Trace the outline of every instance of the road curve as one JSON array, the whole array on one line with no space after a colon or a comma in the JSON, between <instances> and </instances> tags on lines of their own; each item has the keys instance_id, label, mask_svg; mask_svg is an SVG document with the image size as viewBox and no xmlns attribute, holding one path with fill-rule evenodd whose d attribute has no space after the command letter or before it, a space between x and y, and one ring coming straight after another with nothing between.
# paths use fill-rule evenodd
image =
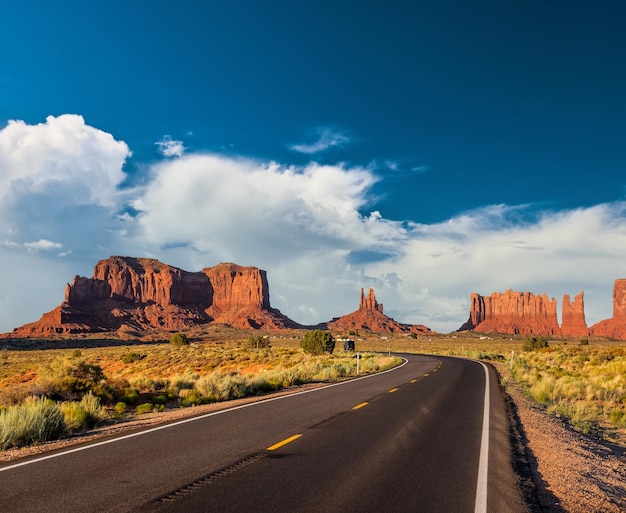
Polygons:
<instances>
[{"instance_id":1,"label":"road curve","mask_svg":"<svg viewBox=\"0 0 626 513\"><path fill-rule=\"evenodd\" d=\"M519 513L525 512L511 467L507 424L503 400L495 375L478 362L452 358L406 355L406 364L392 371L331 386L251 404L57 453L41 458L19 460L0 466L0 512L145 512L244 511L253 508L255 512L426 511L430 512ZM484 405L490 405L488 418L483 415ZM489 374L489 394L485 394L486 378Z\"/></svg>"}]
</instances>

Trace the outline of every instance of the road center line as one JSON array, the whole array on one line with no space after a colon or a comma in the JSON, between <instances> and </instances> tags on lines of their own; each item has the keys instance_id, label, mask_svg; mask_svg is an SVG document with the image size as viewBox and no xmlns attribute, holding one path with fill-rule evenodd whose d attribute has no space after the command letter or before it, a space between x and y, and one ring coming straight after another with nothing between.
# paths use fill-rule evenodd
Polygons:
<instances>
[{"instance_id":1,"label":"road center line","mask_svg":"<svg viewBox=\"0 0 626 513\"><path fill-rule=\"evenodd\" d=\"M394 388L390 390L389 389L389 393L392 393L397 391L398 389L399 388Z\"/></svg>"},{"instance_id":2,"label":"road center line","mask_svg":"<svg viewBox=\"0 0 626 513\"><path fill-rule=\"evenodd\" d=\"M487 513L487 493L488 471L489 441L489 429L490 397L489 371L487 366L481 362L477 362L481 364L485 372L485 389L483 413L483 420L481 441L477 481L475 505L474 513Z\"/></svg>"},{"instance_id":3,"label":"road center line","mask_svg":"<svg viewBox=\"0 0 626 513\"><path fill-rule=\"evenodd\" d=\"M355 410L359 409L367 405L368 403L369 402L364 402L357 405L355 406L351 409Z\"/></svg>"},{"instance_id":4,"label":"road center line","mask_svg":"<svg viewBox=\"0 0 626 513\"><path fill-rule=\"evenodd\" d=\"M303 435L299 434L296 434L286 439L271 446L266 449L268 451L273 451L301 437Z\"/></svg>"}]
</instances>

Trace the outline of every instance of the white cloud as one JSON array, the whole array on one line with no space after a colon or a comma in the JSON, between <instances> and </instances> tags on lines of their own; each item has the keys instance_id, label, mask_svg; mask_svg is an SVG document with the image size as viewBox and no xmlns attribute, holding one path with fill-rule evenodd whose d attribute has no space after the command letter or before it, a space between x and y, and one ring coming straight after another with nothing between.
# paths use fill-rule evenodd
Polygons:
<instances>
[{"instance_id":1,"label":"white cloud","mask_svg":"<svg viewBox=\"0 0 626 513\"><path fill-rule=\"evenodd\" d=\"M45 239L41 239L33 242L26 242L22 245L27 249L36 251L39 250L45 250L58 249L62 247L61 243L50 241Z\"/></svg>"},{"instance_id":2,"label":"white cloud","mask_svg":"<svg viewBox=\"0 0 626 513\"><path fill-rule=\"evenodd\" d=\"M185 153L185 148L183 142L178 140L173 140L170 135L166 135L160 140L155 143L158 147L159 152L166 157L180 157Z\"/></svg>"},{"instance_id":3,"label":"white cloud","mask_svg":"<svg viewBox=\"0 0 626 513\"><path fill-rule=\"evenodd\" d=\"M126 144L115 140L112 135L87 125L82 116L66 114L57 117L48 116L45 123L29 125L22 121L11 120L0 132L0 203L17 203L24 195L42 193L51 188L62 195L56 199L79 204L94 204L111 208L116 202L116 190L125 177L122 167L130 152Z\"/></svg>"},{"instance_id":4,"label":"white cloud","mask_svg":"<svg viewBox=\"0 0 626 513\"><path fill-rule=\"evenodd\" d=\"M0 237L6 240L5 247L13 246L14 250L43 251L51 253L53 249L66 248L65 255L74 250L84 254L93 254L94 242L108 241L110 237L105 227L112 224L111 216L124 202L126 194L119 189L126 176L122 166L131 154L126 143L114 139L112 135L86 124L82 116L65 114L57 117L49 116L44 123L29 125L22 121L10 121L0 132Z\"/></svg>"},{"instance_id":5,"label":"white cloud","mask_svg":"<svg viewBox=\"0 0 626 513\"><path fill-rule=\"evenodd\" d=\"M290 146L290 149L297 152L307 154L312 154L321 152L333 147L340 147L350 142L350 138L342 132L326 128L322 128L317 130L318 139L314 142L310 144L294 144Z\"/></svg>"}]
</instances>

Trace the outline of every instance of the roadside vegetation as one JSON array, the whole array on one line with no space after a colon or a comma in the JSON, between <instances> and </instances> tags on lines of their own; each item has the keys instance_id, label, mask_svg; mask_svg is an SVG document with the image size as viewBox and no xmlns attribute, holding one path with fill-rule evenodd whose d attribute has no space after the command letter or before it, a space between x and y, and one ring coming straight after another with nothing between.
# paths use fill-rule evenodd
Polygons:
<instances>
[{"instance_id":1,"label":"roadside vegetation","mask_svg":"<svg viewBox=\"0 0 626 513\"><path fill-rule=\"evenodd\" d=\"M131 347L103 347L97 348L0 351L0 449L29 445L85 431L104 422L115 422L142 414L260 395L297 385L320 382L332 382L354 377L357 371L356 354L348 352L310 354L292 342L285 347L272 347L269 337L253 336L239 340L192 343L185 337L173 337L170 343L136 345ZM400 362L399 358L370 352L361 354L359 369L360 374L372 373L395 366Z\"/></svg>"},{"instance_id":2,"label":"roadside vegetation","mask_svg":"<svg viewBox=\"0 0 626 513\"><path fill-rule=\"evenodd\" d=\"M101 423L125 420L138 415L263 394L306 383L338 381L356 375L356 353L335 351L334 341L315 335L304 338L307 332L277 335L252 334L235 330L220 329L210 333L193 334L182 344L168 342L100 347L34 350L0 350L0 448L19 446L87 430ZM542 337L518 337L464 333L446 335L388 336L354 332L350 333L361 356L360 373L372 373L398 364L392 353L414 353L467 357L492 362L500 373L503 386L516 386L549 414L562 418L579 431L626 445L626 343L599 339L555 340ZM29 417L36 427L27 428Z\"/></svg>"},{"instance_id":3,"label":"roadside vegetation","mask_svg":"<svg viewBox=\"0 0 626 513\"><path fill-rule=\"evenodd\" d=\"M514 358L511 374L523 387L529 397L545 408L547 412L567 420L578 430L584 433L609 438L621 438L626 442L626 357L626 347L583 343L578 345L551 344L543 349L522 352Z\"/></svg>"}]
</instances>

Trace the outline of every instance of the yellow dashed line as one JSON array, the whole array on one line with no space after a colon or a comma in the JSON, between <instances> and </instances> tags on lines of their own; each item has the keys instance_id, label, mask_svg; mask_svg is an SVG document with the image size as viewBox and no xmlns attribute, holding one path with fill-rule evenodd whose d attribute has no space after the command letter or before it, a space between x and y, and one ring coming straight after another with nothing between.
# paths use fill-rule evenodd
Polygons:
<instances>
[{"instance_id":1,"label":"yellow dashed line","mask_svg":"<svg viewBox=\"0 0 626 513\"><path fill-rule=\"evenodd\" d=\"M425 377L428 377L429 375L429 373L424 374Z\"/></svg>"},{"instance_id":2,"label":"yellow dashed line","mask_svg":"<svg viewBox=\"0 0 626 513\"><path fill-rule=\"evenodd\" d=\"M399 388L394 388L390 390L389 389L389 393L392 393L397 391L398 389Z\"/></svg>"},{"instance_id":3,"label":"yellow dashed line","mask_svg":"<svg viewBox=\"0 0 626 513\"><path fill-rule=\"evenodd\" d=\"M410 383L414 383L418 380L414 379L410 381Z\"/></svg>"},{"instance_id":4,"label":"yellow dashed line","mask_svg":"<svg viewBox=\"0 0 626 513\"><path fill-rule=\"evenodd\" d=\"M369 402L364 402L360 404L354 407L353 406L353 410L356 410L361 408L367 405L368 403Z\"/></svg>"},{"instance_id":5,"label":"yellow dashed line","mask_svg":"<svg viewBox=\"0 0 626 513\"><path fill-rule=\"evenodd\" d=\"M301 437L303 435L299 434L296 434L278 443L271 446L266 449L268 451L273 451L297 439Z\"/></svg>"}]
</instances>

